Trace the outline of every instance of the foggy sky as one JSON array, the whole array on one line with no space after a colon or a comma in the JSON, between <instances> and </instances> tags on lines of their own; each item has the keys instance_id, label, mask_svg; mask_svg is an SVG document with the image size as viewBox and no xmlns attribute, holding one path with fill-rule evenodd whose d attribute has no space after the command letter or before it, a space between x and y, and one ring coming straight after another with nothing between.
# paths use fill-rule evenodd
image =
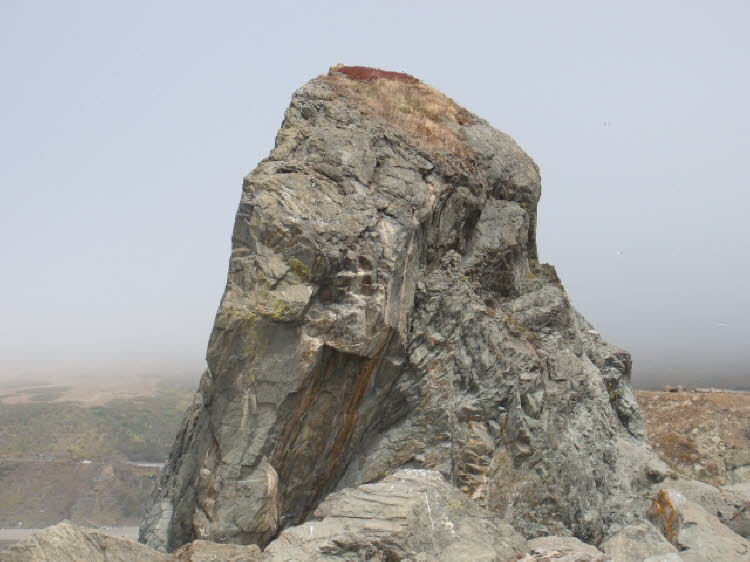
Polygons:
<instances>
[{"instance_id":1,"label":"foggy sky","mask_svg":"<svg viewBox=\"0 0 750 562\"><path fill-rule=\"evenodd\" d=\"M6 0L0 4L0 190L0 376L78 372L128 375L164 370L199 377L214 315L225 283L232 225L244 175L268 154L293 90L338 62L410 72L514 137L540 165L543 181L538 237L541 259L555 265L574 303L610 341L633 352L635 384L694 381L704 384L750 381L748 334L748 249L750 100L750 3L745 1L577 2L228 2L159 1L103 2Z\"/></svg>"}]
</instances>

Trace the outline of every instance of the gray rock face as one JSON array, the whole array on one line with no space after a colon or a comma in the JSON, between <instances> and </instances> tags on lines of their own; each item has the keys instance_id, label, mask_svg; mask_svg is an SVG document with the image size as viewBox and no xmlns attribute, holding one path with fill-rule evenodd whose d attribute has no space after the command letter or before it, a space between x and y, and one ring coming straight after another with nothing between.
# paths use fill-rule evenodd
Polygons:
<instances>
[{"instance_id":1,"label":"gray rock face","mask_svg":"<svg viewBox=\"0 0 750 562\"><path fill-rule=\"evenodd\" d=\"M549 536L547 537L541 537L528 541L528 547L533 552L548 552L552 551L567 554L587 555L593 559L604 558L603 553L598 549L592 545L586 544L573 537L563 537Z\"/></svg>"},{"instance_id":2,"label":"gray rock face","mask_svg":"<svg viewBox=\"0 0 750 562\"><path fill-rule=\"evenodd\" d=\"M667 487L684 495L686 499L699 505L710 514L719 518L722 523L738 534L746 538L750 538L750 484L725 485L718 488L702 482L681 478L665 480L662 484L654 485L655 492L662 487Z\"/></svg>"},{"instance_id":3,"label":"gray rock face","mask_svg":"<svg viewBox=\"0 0 750 562\"><path fill-rule=\"evenodd\" d=\"M721 488L722 496L727 498L725 510L720 509L713 513L719 517L726 525L736 533L750 540L750 483L742 484L728 485Z\"/></svg>"},{"instance_id":4,"label":"gray rock face","mask_svg":"<svg viewBox=\"0 0 750 562\"><path fill-rule=\"evenodd\" d=\"M229 544L219 544L201 540L197 540L192 543L184 545L174 553L173 558L175 560L185 562L214 562L218 561L227 562L254 562L264 560L261 550L255 545L244 546Z\"/></svg>"},{"instance_id":5,"label":"gray rock face","mask_svg":"<svg viewBox=\"0 0 750 562\"><path fill-rule=\"evenodd\" d=\"M281 530L309 519L329 492L380 480L400 468L434 469L490 513L501 516L529 536L572 534L592 543L602 539L613 521L623 524L632 490L661 478L643 441L643 424L629 384L631 362L628 353L609 344L575 311L552 266L537 263L535 228L541 178L535 164L510 138L464 110L459 120L429 120L428 102L446 100L422 85L393 114L372 110L366 102L374 86L335 76L315 78L295 93L270 156L246 177L235 224L228 280L208 346L208 367L166 465L140 532L143 543L169 552L194 539L266 546ZM463 144L453 153L438 152L417 134L397 127L398 115L422 111L434 139L436 126Z\"/></svg>"},{"instance_id":6,"label":"gray rock face","mask_svg":"<svg viewBox=\"0 0 750 562\"><path fill-rule=\"evenodd\" d=\"M315 511L313 519L301 525L284 530L264 551L269 561L326 560L395 560L415 559L457 562L493 561L508 560L526 549L526 541L511 526L497 522L485 513L469 498L445 482L439 472L407 469L398 471L382 481L336 492L328 496Z\"/></svg>"},{"instance_id":7,"label":"gray rock face","mask_svg":"<svg viewBox=\"0 0 750 562\"><path fill-rule=\"evenodd\" d=\"M596 562L611 562L612 558L591 545L586 544L573 537L563 537L549 536L536 538L528 542L529 551L524 555L518 557L519 562L583 562L587 561Z\"/></svg>"},{"instance_id":8,"label":"gray rock face","mask_svg":"<svg viewBox=\"0 0 750 562\"><path fill-rule=\"evenodd\" d=\"M664 488L657 495L648 511L647 516L667 541L676 546L679 551L680 559L697 561L750 560L750 542L723 524L719 518L711 514L698 504L688 500L684 495L674 489Z\"/></svg>"},{"instance_id":9,"label":"gray rock face","mask_svg":"<svg viewBox=\"0 0 750 562\"><path fill-rule=\"evenodd\" d=\"M676 547L671 544L654 526L646 522L635 524L627 526L605 541L602 545L602 549L611 557L613 562L640 562L651 557L656 557L678 552Z\"/></svg>"}]
</instances>

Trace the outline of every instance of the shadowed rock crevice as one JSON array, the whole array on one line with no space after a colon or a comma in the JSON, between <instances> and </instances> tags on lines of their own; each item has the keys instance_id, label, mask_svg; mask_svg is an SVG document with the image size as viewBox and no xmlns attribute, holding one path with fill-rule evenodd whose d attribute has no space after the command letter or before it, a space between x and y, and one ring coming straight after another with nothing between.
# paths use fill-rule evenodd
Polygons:
<instances>
[{"instance_id":1,"label":"shadowed rock crevice","mask_svg":"<svg viewBox=\"0 0 750 562\"><path fill-rule=\"evenodd\" d=\"M322 347L319 361L304 390L288 398L280 407L281 417L288 419L276 439L270 457L272 465L278 467L281 504L289 507L281 515L284 524L296 524L304 520L317 504L332 488L331 484L345 468L358 437L363 433L370 418L379 416L381 394L387 391L396 371L384 367L386 348L390 342L386 340L383 349L370 358L340 352L327 346ZM359 414L366 399L376 412L365 411L361 418Z\"/></svg>"}]
</instances>

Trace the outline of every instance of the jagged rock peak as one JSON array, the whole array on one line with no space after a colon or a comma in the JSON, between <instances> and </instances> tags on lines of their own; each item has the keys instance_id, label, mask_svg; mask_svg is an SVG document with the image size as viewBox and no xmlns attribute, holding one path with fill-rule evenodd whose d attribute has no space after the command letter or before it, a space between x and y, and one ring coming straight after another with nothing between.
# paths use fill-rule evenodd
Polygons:
<instances>
[{"instance_id":1,"label":"jagged rock peak","mask_svg":"<svg viewBox=\"0 0 750 562\"><path fill-rule=\"evenodd\" d=\"M588 542L600 542L612 525L629 524L627 506L637 489L665 476L643 442L643 424L629 384L630 354L603 341L593 327L574 310L553 268L537 262L535 227L541 184L538 167L511 138L412 76L359 67L336 66L294 93L271 154L245 178L234 228L228 280L207 348L208 368L184 420L141 529L141 541L167 552L195 539L264 546L284 529L315 517L315 510L330 492L381 480L401 468L435 469L491 516L513 525L527 537L570 533Z\"/></svg>"}]
</instances>

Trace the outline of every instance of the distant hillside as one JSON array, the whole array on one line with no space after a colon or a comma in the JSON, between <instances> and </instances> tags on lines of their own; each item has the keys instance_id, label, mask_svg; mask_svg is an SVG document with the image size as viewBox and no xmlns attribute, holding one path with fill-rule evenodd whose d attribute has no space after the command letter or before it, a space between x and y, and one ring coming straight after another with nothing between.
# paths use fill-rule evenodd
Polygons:
<instances>
[{"instance_id":1,"label":"distant hillside","mask_svg":"<svg viewBox=\"0 0 750 562\"><path fill-rule=\"evenodd\" d=\"M130 381L127 389L77 381L57 385L43 384L24 386L13 384L0 385L0 458L26 458L40 455L78 459L85 458L96 460L119 457L135 461L163 461L172 445L177 429L194 390L194 381L139 380Z\"/></svg>"},{"instance_id":2,"label":"distant hillside","mask_svg":"<svg viewBox=\"0 0 750 562\"><path fill-rule=\"evenodd\" d=\"M82 524L99 526L104 525L138 525L144 514L144 505L151 492L158 473L158 468L134 466L126 463L83 463L79 461L54 462L32 461L0 461L0 528L39 528L54 524L66 519Z\"/></svg>"},{"instance_id":3,"label":"distant hillside","mask_svg":"<svg viewBox=\"0 0 750 562\"><path fill-rule=\"evenodd\" d=\"M124 379L102 378L69 379L52 382L37 380L0 381L0 528L36 528L55 524L65 519L88 525L137 525L144 514L144 509L160 468L136 466L127 461L163 462L174 440L179 424L192 396L196 381L161 377L133 377Z\"/></svg>"}]
</instances>

